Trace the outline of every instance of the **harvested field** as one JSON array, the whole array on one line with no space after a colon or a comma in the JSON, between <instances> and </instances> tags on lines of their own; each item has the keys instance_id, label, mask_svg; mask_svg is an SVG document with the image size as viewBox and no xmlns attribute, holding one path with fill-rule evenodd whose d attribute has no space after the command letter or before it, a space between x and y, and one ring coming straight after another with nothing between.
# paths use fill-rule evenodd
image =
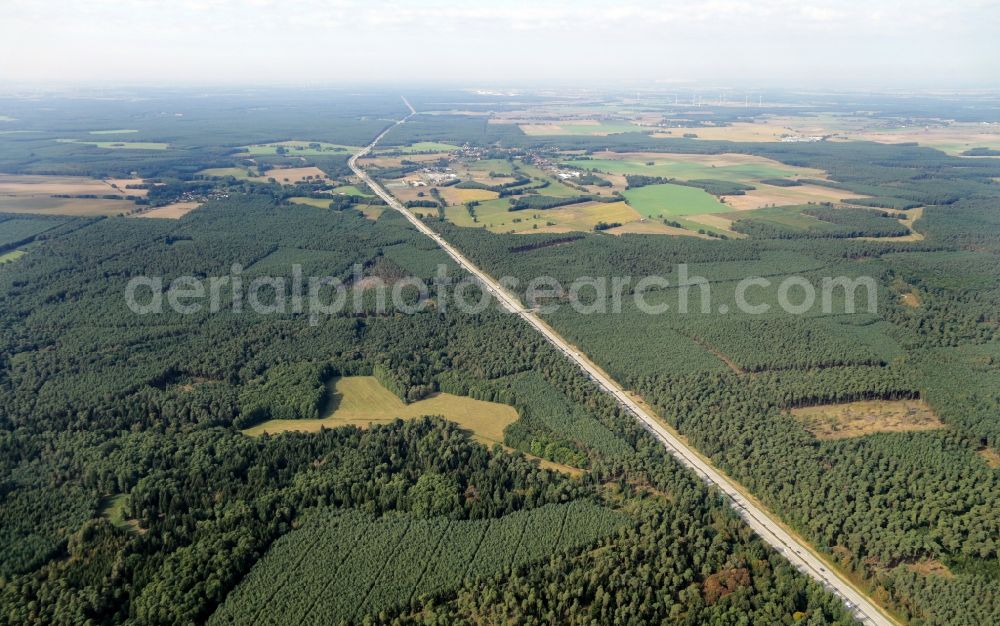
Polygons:
<instances>
[{"instance_id":1,"label":"harvested field","mask_svg":"<svg viewBox=\"0 0 1000 626\"><path fill-rule=\"evenodd\" d=\"M148 189L134 189L127 188L131 185L140 185L145 182L141 179L103 179L101 182L109 187L111 190L104 193L118 193L129 196L145 197L148 193Z\"/></svg>"},{"instance_id":2,"label":"harvested field","mask_svg":"<svg viewBox=\"0 0 1000 626\"><path fill-rule=\"evenodd\" d=\"M248 179L257 182L268 182L272 179L281 184L293 184L305 181L320 182L332 182L322 170L317 167L311 166L306 167L290 168L278 168L269 170L258 176Z\"/></svg>"},{"instance_id":3,"label":"harvested field","mask_svg":"<svg viewBox=\"0 0 1000 626\"><path fill-rule=\"evenodd\" d=\"M657 220L644 219L644 220L628 223L605 231L607 233L616 235L635 234L670 235L681 236L690 236L708 239L708 236L691 230L669 226Z\"/></svg>"},{"instance_id":4,"label":"harvested field","mask_svg":"<svg viewBox=\"0 0 1000 626\"><path fill-rule=\"evenodd\" d=\"M83 198L53 198L49 196L7 196L0 193L0 212L49 215L84 216L110 216L131 213L136 206L130 201L122 200Z\"/></svg>"},{"instance_id":5,"label":"harvested field","mask_svg":"<svg viewBox=\"0 0 1000 626\"><path fill-rule=\"evenodd\" d=\"M106 195L140 195L141 190L126 190L124 185L142 183L142 179L110 179L106 181L80 176L17 175L13 174L0 174L0 196L95 195L99 196ZM121 189L114 189L111 184L119 184Z\"/></svg>"},{"instance_id":6,"label":"harvested field","mask_svg":"<svg viewBox=\"0 0 1000 626\"><path fill-rule=\"evenodd\" d=\"M812 433L819 439L831 440L857 437L880 432L903 432L936 430L944 427L943 423L937 418L926 403L920 400L871 400L832 405L825 405L792 409L791 413Z\"/></svg>"},{"instance_id":7,"label":"harvested field","mask_svg":"<svg viewBox=\"0 0 1000 626\"><path fill-rule=\"evenodd\" d=\"M462 204L472 201L483 201L496 199L500 195L496 192L479 189L463 189L450 186L439 189L440 193L447 203L453 205Z\"/></svg>"},{"instance_id":8,"label":"harvested field","mask_svg":"<svg viewBox=\"0 0 1000 626\"><path fill-rule=\"evenodd\" d=\"M805 184L791 187L781 187L763 184L756 181L754 190L748 191L743 195L734 195L726 196L721 200L734 209L741 211L762 208L768 206L797 205L810 203L833 202L839 202L843 200L866 197L846 191L820 185Z\"/></svg>"},{"instance_id":9,"label":"harvested field","mask_svg":"<svg viewBox=\"0 0 1000 626\"><path fill-rule=\"evenodd\" d=\"M243 431L247 435L256 436L266 433L274 434L287 431L304 432L315 432L323 428L334 428L347 425L365 427L373 423L389 423L397 418L410 419L428 415L440 415L471 431L476 439L487 444L502 443L504 428L518 419L517 411L511 406L443 393L437 393L423 400L406 404L384 387L373 376L352 376L331 380L331 401L325 417L317 420L271 420Z\"/></svg>"},{"instance_id":10,"label":"harvested field","mask_svg":"<svg viewBox=\"0 0 1000 626\"><path fill-rule=\"evenodd\" d=\"M511 214L530 213L522 223L514 224L514 231L520 233L591 231L599 222L624 224L641 220L641 215L625 202L602 203L596 202L586 202L542 211L521 211ZM533 227L537 224L538 228Z\"/></svg>"},{"instance_id":11,"label":"harvested field","mask_svg":"<svg viewBox=\"0 0 1000 626\"><path fill-rule=\"evenodd\" d=\"M178 219L202 205L198 202L179 202L156 208L140 213L134 215L134 217L172 219Z\"/></svg>"}]
</instances>

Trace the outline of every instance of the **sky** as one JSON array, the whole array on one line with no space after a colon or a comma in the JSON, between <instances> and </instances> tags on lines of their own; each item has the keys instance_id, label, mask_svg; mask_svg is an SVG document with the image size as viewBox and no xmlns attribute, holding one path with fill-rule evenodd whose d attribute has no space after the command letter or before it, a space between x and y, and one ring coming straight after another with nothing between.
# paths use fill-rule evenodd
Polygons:
<instances>
[{"instance_id":1,"label":"sky","mask_svg":"<svg viewBox=\"0 0 1000 626\"><path fill-rule=\"evenodd\" d=\"M684 83L783 86L991 88L1000 86L1000 3L996 0L710 0L682 2L674 0L577 0L481 2L474 0L3 0L0 9L0 83L298 84L421 83L487 87L493 85L672 85Z\"/></svg>"}]
</instances>

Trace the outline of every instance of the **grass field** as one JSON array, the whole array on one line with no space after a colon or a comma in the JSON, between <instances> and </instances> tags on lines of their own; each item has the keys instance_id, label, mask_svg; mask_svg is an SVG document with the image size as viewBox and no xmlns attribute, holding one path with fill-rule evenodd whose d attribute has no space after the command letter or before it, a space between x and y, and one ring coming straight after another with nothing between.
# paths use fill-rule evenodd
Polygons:
<instances>
[{"instance_id":1,"label":"grass field","mask_svg":"<svg viewBox=\"0 0 1000 626\"><path fill-rule=\"evenodd\" d=\"M365 192L353 185L343 185L334 188L331 193L337 194L352 195L364 197L374 197L374 194Z\"/></svg>"},{"instance_id":2,"label":"grass field","mask_svg":"<svg viewBox=\"0 0 1000 626\"><path fill-rule=\"evenodd\" d=\"M124 517L124 508L128 500L128 494L118 494L105 499L101 513L110 523L118 528L134 532L141 532L137 520Z\"/></svg>"},{"instance_id":3,"label":"grass field","mask_svg":"<svg viewBox=\"0 0 1000 626\"><path fill-rule=\"evenodd\" d=\"M895 401L875 400L792 409L791 413L811 432L819 439L840 439L856 437L882 432L901 432L933 430L943 428L944 424L936 417L927 404L919 400L899 400Z\"/></svg>"},{"instance_id":4,"label":"grass field","mask_svg":"<svg viewBox=\"0 0 1000 626\"><path fill-rule=\"evenodd\" d=\"M566 160L568 165L615 174L637 174L686 180L697 179L717 179L750 184L764 178L799 177L822 177L824 172L814 169L791 166L761 157L737 154L705 155L648 153L606 153L596 153L593 159Z\"/></svg>"},{"instance_id":5,"label":"grass field","mask_svg":"<svg viewBox=\"0 0 1000 626\"><path fill-rule=\"evenodd\" d=\"M15 261L26 254L26 252L22 250L14 250L3 253L0 253L0 266Z\"/></svg>"},{"instance_id":6,"label":"grass field","mask_svg":"<svg viewBox=\"0 0 1000 626\"><path fill-rule=\"evenodd\" d=\"M266 433L272 434L289 431L314 432L324 427L331 428L348 425L364 427L372 423L387 423L397 418L410 419L428 415L439 415L472 432L475 438L487 444L502 443L504 428L518 419L517 411L511 406L443 393L439 393L421 401L405 404L371 376L354 376L339 378L331 382L331 401L323 418L316 420L271 420L243 431L247 435L256 436Z\"/></svg>"},{"instance_id":7,"label":"grass field","mask_svg":"<svg viewBox=\"0 0 1000 626\"><path fill-rule=\"evenodd\" d=\"M673 184L650 185L625 191L624 195L629 205L645 217L667 217L729 211L727 206L719 202L714 196L699 188Z\"/></svg>"},{"instance_id":8,"label":"grass field","mask_svg":"<svg viewBox=\"0 0 1000 626\"><path fill-rule=\"evenodd\" d=\"M292 203L310 206L323 209L328 209L332 200L318 198L300 197L292 197L287 200Z\"/></svg>"}]
</instances>

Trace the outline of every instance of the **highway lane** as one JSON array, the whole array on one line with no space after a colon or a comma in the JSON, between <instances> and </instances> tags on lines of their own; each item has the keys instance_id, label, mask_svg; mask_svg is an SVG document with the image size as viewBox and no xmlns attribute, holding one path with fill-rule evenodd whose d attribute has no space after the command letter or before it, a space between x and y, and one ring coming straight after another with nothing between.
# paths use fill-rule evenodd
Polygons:
<instances>
[{"instance_id":1,"label":"highway lane","mask_svg":"<svg viewBox=\"0 0 1000 626\"><path fill-rule=\"evenodd\" d=\"M845 605L861 623L873 626L897 626L897 622L880 609L872 600L837 572L830 569L806 541L786 530L777 517L747 497L742 489L668 429L659 420L630 397L622 387L558 334L532 310L525 307L515 295L507 291L489 275L480 269L370 177L357 163L357 159L369 153L386 134L417 113L403 97L411 113L382 132L372 142L350 158L348 162L355 174L392 208L404 215L417 230L434 240L460 267L476 277L507 311L518 315L533 327L568 358L574 362L599 386L639 421L642 426L661 442L672 455L706 482L720 490L743 520L767 543L777 550L797 568L817 581L844 601Z\"/></svg>"}]
</instances>

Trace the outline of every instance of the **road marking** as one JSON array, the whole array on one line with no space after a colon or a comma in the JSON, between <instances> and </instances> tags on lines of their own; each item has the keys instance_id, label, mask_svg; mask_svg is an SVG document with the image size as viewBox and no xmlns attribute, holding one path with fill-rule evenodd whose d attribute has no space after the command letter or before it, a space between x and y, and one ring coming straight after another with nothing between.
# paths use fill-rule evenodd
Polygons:
<instances>
[{"instance_id":1,"label":"road marking","mask_svg":"<svg viewBox=\"0 0 1000 626\"><path fill-rule=\"evenodd\" d=\"M348 164L357 176L391 207L402 214L419 231L432 239L463 269L480 281L508 312L518 315L530 324L552 344L574 362L603 390L610 395L685 466L692 470L705 482L718 488L728 499L731 506L755 533L802 572L817 581L829 592L841 598L852 615L862 623L874 626L897 626L898 623L836 571L828 570L825 563L805 541L791 535L774 515L747 499L733 482L662 425L656 418L628 396L624 389L592 364L538 317L536 312L524 306L516 296L507 291L490 276L480 269L370 177L357 163L357 159L369 153L386 134L416 114L415 109L403 98L411 113L384 130L370 143L350 158Z\"/></svg>"}]
</instances>

